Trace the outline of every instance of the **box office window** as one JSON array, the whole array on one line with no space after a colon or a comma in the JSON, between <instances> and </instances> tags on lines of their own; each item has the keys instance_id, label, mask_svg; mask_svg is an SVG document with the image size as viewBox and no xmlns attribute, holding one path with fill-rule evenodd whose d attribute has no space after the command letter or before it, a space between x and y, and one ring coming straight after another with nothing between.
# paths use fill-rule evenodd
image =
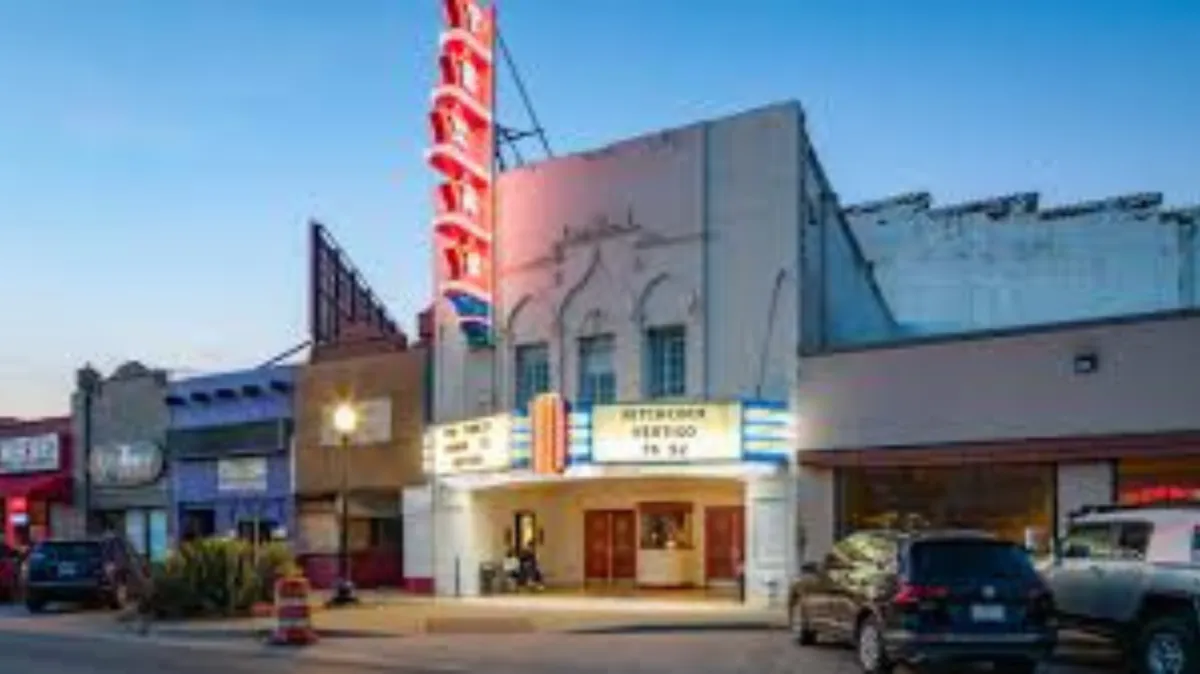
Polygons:
<instances>
[{"instance_id":1,"label":"box office window","mask_svg":"<svg viewBox=\"0 0 1200 674\"><path fill-rule=\"evenodd\" d=\"M1029 531L1052 531L1054 500L1054 467L1050 465L963 465L959 466L865 468L839 469L840 506L839 521L842 535L863 529L886 528L917 529L947 527L982 529L1023 544Z\"/></svg>"}]
</instances>

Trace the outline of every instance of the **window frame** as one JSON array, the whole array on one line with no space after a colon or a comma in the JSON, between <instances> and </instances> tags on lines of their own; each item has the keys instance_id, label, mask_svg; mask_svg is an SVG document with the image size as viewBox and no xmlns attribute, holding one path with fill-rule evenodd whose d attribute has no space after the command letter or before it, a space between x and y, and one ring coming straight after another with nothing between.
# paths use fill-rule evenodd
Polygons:
<instances>
[{"instance_id":1,"label":"window frame","mask_svg":"<svg viewBox=\"0 0 1200 674\"><path fill-rule=\"evenodd\" d=\"M687 325L680 323L650 326L642 332L643 349L642 347L643 396L651 400L666 400L686 397L688 390L688 334ZM672 377L674 366L673 351L678 346L678 378Z\"/></svg>"},{"instance_id":2,"label":"window frame","mask_svg":"<svg viewBox=\"0 0 1200 674\"><path fill-rule=\"evenodd\" d=\"M615 334L607 332L578 337L576 345L577 376L576 381L576 398L580 403L603 404L611 404L618 401L618 377L616 361L617 344ZM587 365L595 360L594 355L602 352L607 349L607 372L594 372ZM602 381L606 374L611 380L611 391L605 390L595 384L595 381ZM594 348L601 344L605 345L605 349Z\"/></svg>"},{"instance_id":3,"label":"window frame","mask_svg":"<svg viewBox=\"0 0 1200 674\"><path fill-rule=\"evenodd\" d=\"M523 410L528 408L529 403L539 395L551 391L552 370L549 343L545 341L535 341L515 345L513 353L513 400L515 408ZM527 385L531 365L524 360L523 355L539 353L545 357L540 361L544 366L535 381Z\"/></svg>"}]
</instances>

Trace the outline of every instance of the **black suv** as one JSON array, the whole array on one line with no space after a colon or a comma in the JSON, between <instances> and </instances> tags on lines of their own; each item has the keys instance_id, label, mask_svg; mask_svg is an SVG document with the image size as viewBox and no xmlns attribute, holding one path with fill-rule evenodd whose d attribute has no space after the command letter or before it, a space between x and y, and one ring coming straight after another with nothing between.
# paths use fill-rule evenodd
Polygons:
<instances>
[{"instance_id":1,"label":"black suv","mask_svg":"<svg viewBox=\"0 0 1200 674\"><path fill-rule=\"evenodd\" d=\"M145 572L145 562L126 540L115 536L95 539L44 541L32 547L25 564L24 592L26 606L30 612L40 612L48 602L60 601L104 605L114 609L123 608L128 599L128 589L136 574Z\"/></svg>"},{"instance_id":2,"label":"black suv","mask_svg":"<svg viewBox=\"0 0 1200 674\"><path fill-rule=\"evenodd\" d=\"M1034 672L1057 644L1053 601L1023 548L985 533L972 531L931 531L921 532L863 531L847 537L819 564L805 564L789 595L789 618L793 635L802 646L814 643L819 635L854 643L862 671L873 674L890 671L896 662L914 666L991 662L1002 672Z\"/></svg>"}]
</instances>

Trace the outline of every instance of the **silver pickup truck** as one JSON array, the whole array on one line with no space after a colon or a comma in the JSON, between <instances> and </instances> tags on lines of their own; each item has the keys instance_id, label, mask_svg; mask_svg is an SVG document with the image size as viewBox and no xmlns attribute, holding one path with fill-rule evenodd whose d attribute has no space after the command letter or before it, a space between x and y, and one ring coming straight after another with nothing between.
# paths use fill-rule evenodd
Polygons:
<instances>
[{"instance_id":1,"label":"silver pickup truck","mask_svg":"<svg viewBox=\"0 0 1200 674\"><path fill-rule=\"evenodd\" d=\"M1053 559L1040 569L1053 594L1061 625L1112 640L1126 655L1134 671L1147 674L1200 674L1200 508L1182 506L1132 507L1111 506L1086 509L1072 516L1066 535L1056 543Z\"/></svg>"}]
</instances>

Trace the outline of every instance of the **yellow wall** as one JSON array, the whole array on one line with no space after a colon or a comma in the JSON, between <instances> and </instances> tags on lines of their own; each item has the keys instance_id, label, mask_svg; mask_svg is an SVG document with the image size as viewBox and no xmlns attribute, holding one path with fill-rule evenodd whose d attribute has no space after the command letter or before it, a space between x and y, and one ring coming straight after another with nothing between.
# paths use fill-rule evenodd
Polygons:
<instances>
[{"instance_id":1,"label":"yellow wall","mask_svg":"<svg viewBox=\"0 0 1200 674\"><path fill-rule=\"evenodd\" d=\"M704 508L708 506L740 506L744 504L744 487L739 479L610 479L513 486L477 491L472 494L475 527L474 536L483 559L500 561L506 549L505 532L513 528L515 512L523 510L534 511L546 538L539 550L539 562L549 585L579 585L584 580L584 544L583 535L584 511L592 509L635 509L639 502L693 502L692 527L697 559L702 560L704 545Z\"/></svg>"}]
</instances>

